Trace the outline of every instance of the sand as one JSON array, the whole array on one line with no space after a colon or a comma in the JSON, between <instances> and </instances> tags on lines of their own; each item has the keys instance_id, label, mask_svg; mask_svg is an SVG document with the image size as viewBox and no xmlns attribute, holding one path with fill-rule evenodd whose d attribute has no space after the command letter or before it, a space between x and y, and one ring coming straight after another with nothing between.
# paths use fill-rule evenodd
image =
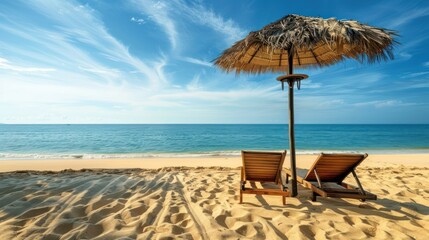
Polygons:
<instances>
[{"instance_id":1,"label":"sand","mask_svg":"<svg viewBox=\"0 0 429 240\"><path fill-rule=\"evenodd\" d=\"M0 239L166 239L173 238L196 239L388 239L429 239L429 154L411 155L372 155L358 168L357 172L366 190L378 195L379 200L363 202L351 199L318 198L318 202L311 202L311 191L299 188L299 198L287 198L287 205L283 206L280 196L266 196L244 195L244 204L238 204L238 195L240 158L130 159L88 160L84 159L55 161L51 160L0 160ZM298 167L308 167L316 156L298 156ZM96 169L76 170L83 168L111 168L107 169ZM354 183L353 179L349 177L346 182ZM51 172L69 168L74 170Z\"/></svg>"}]
</instances>

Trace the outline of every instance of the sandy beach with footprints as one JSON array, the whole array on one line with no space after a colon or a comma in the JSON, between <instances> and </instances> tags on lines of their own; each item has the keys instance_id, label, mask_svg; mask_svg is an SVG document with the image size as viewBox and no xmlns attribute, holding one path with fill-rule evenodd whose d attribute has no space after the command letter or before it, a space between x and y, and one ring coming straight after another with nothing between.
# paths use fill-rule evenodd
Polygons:
<instances>
[{"instance_id":1,"label":"sandy beach with footprints","mask_svg":"<svg viewBox=\"0 0 429 240\"><path fill-rule=\"evenodd\" d=\"M228 162L228 167L189 166L156 168L157 163L144 169L137 168L129 169L91 169L55 171L39 171L31 170L8 172L3 168L0 174L0 239L170 239L174 238L193 239L426 239L429 235L429 177L428 154L416 155L396 155L390 158L385 155L373 155L356 170L366 190L378 195L378 200L363 202L356 200L318 198L318 202L311 202L311 192L301 187L298 198L287 198L287 205L283 206L279 196L266 196L244 195L244 204L238 204L239 168L240 158L206 159L204 165ZM301 166L310 164L315 155L299 156ZM188 166L204 159L190 159ZM109 160L112 165L118 164L118 160ZM353 179L349 177L347 181L353 184Z\"/></svg>"}]
</instances>

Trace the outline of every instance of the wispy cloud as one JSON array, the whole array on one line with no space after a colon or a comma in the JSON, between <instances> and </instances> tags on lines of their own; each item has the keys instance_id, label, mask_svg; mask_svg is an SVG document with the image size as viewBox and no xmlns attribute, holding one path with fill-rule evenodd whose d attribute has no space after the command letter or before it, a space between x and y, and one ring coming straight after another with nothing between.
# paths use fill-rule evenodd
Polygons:
<instances>
[{"instance_id":1,"label":"wispy cloud","mask_svg":"<svg viewBox=\"0 0 429 240\"><path fill-rule=\"evenodd\" d=\"M422 72L416 72L410 73L406 73L402 76L400 77L403 78L413 78L423 76L429 75L429 71L424 71Z\"/></svg>"},{"instance_id":2,"label":"wispy cloud","mask_svg":"<svg viewBox=\"0 0 429 240\"><path fill-rule=\"evenodd\" d=\"M199 83L200 79L200 75L198 74L196 75L195 75L191 82L187 84L186 88L190 91L194 91L199 90L202 88Z\"/></svg>"},{"instance_id":3,"label":"wispy cloud","mask_svg":"<svg viewBox=\"0 0 429 240\"><path fill-rule=\"evenodd\" d=\"M398 16L397 16L387 24L387 27L393 29L400 27L409 23L416 19L421 17L428 16L429 14L429 8L417 8L415 9L407 9L406 11L402 11L402 13Z\"/></svg>"},{"instance_id":4,"label":"wispy cloud","mask_svg":"<svg viewBox=\"0 0 429 240\"><path fill-rule=\"evenodd\" d=\"M345 72L338 71L326 72L325 74L312 78L312 80L304 80L302 83L303 94L308 95L308 94L313 95L315 94L323 96L331 96L331 95L348 97L351 94L362 91L362 89L374 89L377 84L381 83L386 76L383 72L368 72L356 73L356 70L343 71Z\"/></svg>"},{"instance_id":5,"label":"wispy cloud","mask_svg":"<svg viewBox=\"0 0 429 240\"><path fill-rule=\"evenodd\" d=\"M213 64L207 61L198 59L197 58L187 57L183 57L182 60L187 62L195 64L209 67L213 67Z\"/></svg>"},{"instance_id":6,"label":"wispy cloud","mask_svg":"<svg viewBox=\"0 0 429 240\"><path fill-rule=\"evenodd\" d=\"M139 123L188 122L260 122L287 122L287 91L283 92L274 74L236 76L219 71L208 62L233 42L243 37L247 32L245 28L255 24L254 17L269 17L250 12L232 17L239 20L227 19L233 7L207 1L193 0L132 0L109 3L110 10L118 12L97 11L99 6L106 7L104 3L93 1L83 6L79 1L29 0L11 4L6 1L0 3L0 122L70 122L79 123L134 122ZM424 57L427 38L421 26L415 32L412 27L426 12L420 11L409 18L393 21L399 28L407 26L407 31L418 34L414 39L405 34L397 50L398 60L382 66L362 66L355 62L349 61L327 68L302 70L311 78L302 82L301 91L295 91L297 121L302 123L303 116L313 122L351 121L359 122L368 111L373 118L389 119L383 114L403 109L419 108L422 112L427 105L426 92L429 87L427 67L429 63ZM384 13L379 20L393 22L390 14ZM112 23L110 16L115 13L120 21ZM281 14L281 10L274 9L270 16ZM252 6L259 7L268 3L255 2Z\"/></svg>"},{"instance_id":7,"label":"wispy cloud","mask_svg":"<svg viewBox=\"0 0 429 240\"><path fill-rule=\"evenodd\" d=\"M352 105L360 107L365 106L372 106L378 108L390 107L401 106L407 106L416 105L413 103L405 103L399 100L375 100L377 101L362 102L356 103Z\"/></svg>"},{"instance_id":8,"label":"wispy cloud","mask_svg":"<svg viewBox=\"0 0 429 240\"><path fill-rule=\"evenodd\" d=\"M171 18L170 13L172 9L170 3L160 1L150 0L132 0L133 4L137 6L140 11L147 15L150 20L161 26L167 35L173 49L175 49L177 45L178 37L178 31L176 30L176 26L175 21ZM173 10L176 11L176 9Z\"/></svg>"},{"instance_id":9,"label":"wispy cloud","mask_svg":"<svg viewBox=\"0 0 429 240\"><path fill-rule=\"evenodd\" d=\"M344 99L333 96L297 96L296 102L297 108L304 109L316 109L320 110L325 109L337 109L343 107L345 103Z\"/></svg>"},{"instance_id":10,"label":"wispy cloud","mask_svg":"<svg viewBox=\"0 0 429 240\"><path fill-rule=\"evenodd\" d=\"M225 19L220 15L202 5L200 2L194 2L191 4L181 0L162 1L148 0L131 0L148 18L163 28L169 39L173 49L175 49L180 39L180 35L178 27L180 21L191 22L198 25L205 26L223 35L227 44L230 44L242 38L247 32L239 27L232 19Z\"/></svg>"},{"instance_id":11,"label":"wispy cloud","mask_svg":"<svg viewBox=\"0 0 429 240\"><path fill-rule=\"evenodd\" d=\"M304 89L318 89L322 87L322 84L321 83L317 83L311 80L305 80L301 82L301 87Z\"/></svg>"},{"instance_id":12,"label":"wispy cloud","mask_svg":"<svg viewBox=\"0 0 429 240\"><path fill-rule=\"evenodd\" d=\"M429 78L422 78L424 79L420 79L408 81L404 83L403 84L402 89L416 89L425 88L429 88Z\"/></svg>"},{"instance_id":13,"label":"wispy cloud","mask_svg":"<svg viewBox=\"0 0 429 240\"><path fill-rule=\"evenodd\" d=\"M31 67L25 67L21 66L13 65L6 59L4 58L0 58L0 69L4 69L13 71L22 72L51 72L56 70L53 68L49 68Z\"/></svg>"},{"instance_id":14,"label":"wispy cloud","mask_svg":"<svg viewBox=\"0 0 429 240\"><path fill-rule=\"evenodd\" d=\"M220 15L215 13L212 9L208 9L199 3L195 2L191 5L189 5L184 2L180 0L176 0L177 4L183 13L187 14L189 19L195 23L206 26L224 35L227 43L230 44L243 38L247 32L239 27L233 20L229 19L225 19Z\"/></svg>"},{"instance_id":15,"label":"wispy cloud","mask_svg":"<svg viewBox=\"0 0 429 240\"><path fill-rule=\"evenodd\" d=\"M193 90L191 91L170 91L153 96L152 99L161 99L165 101L184 102L192 102L193 105L203 105L210 101L213 104L220 105L218 104L225 105L225 104L238 106L242 105L247 101L251 100L254 102L262 102L268 106L267 102L273 102L281 98L281 94L269 94L272 92L272 88L248 89L249 88L239 90L235 89L224 91L213 91L206 90L200 86L199 81L199 77L197 76L193 79L193 83L187 86Z\"/></svg>"},{"instance_id":16,"label":"wispy cloud","mask_svg":"<svg viewBox=\"0 0 429 240\"><path fill-rule=\"evenodd\" d=\"M47 44L52 44L52 40L55 40L54 47L59 42L63 45L67 45L71 48L76 48L70 44L77 40L96 49L108 59L119 62L130 66L145 76L147 81L154 87L162 85L166 83L166 79L162 78L162 75L155 71L153 64L157 64L157 62L151 62L147 63L133 56L126 47L108 32L102 21L98 18L93 9L88 6L80 5L74 2L56 1L36 1L28 2L40 13L56 22L57 26L61 33L57 32L49 32L49 30L44 30L48 34L46 39L48 40ZM80 51L85 56L88 53ZM56 50L60 52L64 50L60 49ZM76 54L70 54L71 57Z\"/></svg>"},{"instance_id":17,"label":"wispy cloud","mask_svg":"<svg viewBox=\"0 0 429 240\"><path fill-rule=\"evenodd\" d=\"M136 24L141 25L145 23L145 20L141 18L139 18L131 17L130 21L133 22L138 23Z\"/></svg>"},{"instance_id":18,"label":"wispy cloud","mask_svg":"<svg viewBox=\"0 0 429 240\"><path fill-rule=\"evenodd\" d=\"M408 52L404 51L406 50L404 48L402 51L398 53L399 56L401 60L405 61L410 59L414 56Z\"/></svg>"}]
</instances>

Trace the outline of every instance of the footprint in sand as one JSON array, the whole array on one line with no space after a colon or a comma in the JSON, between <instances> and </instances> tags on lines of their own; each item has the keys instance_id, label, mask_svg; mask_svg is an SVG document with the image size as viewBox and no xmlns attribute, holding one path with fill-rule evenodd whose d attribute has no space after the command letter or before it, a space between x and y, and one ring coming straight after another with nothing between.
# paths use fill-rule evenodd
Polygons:
<instances>
[{"instance_id":1,"label":"footprint in sand","mask_svg":"<svg viewBox=\"0 0 429 240\"><path fill-rule=\"evenodd\" d=\"M81 236L78 237L81 238L87 238L91 239L96 237L103 233L104 230L102 226L101 225L97 225L89 224L91 225L87 225L83 231Z\"/></svg>"},{"instance_id":2,"label":"footprint in sand","mask_svg":"<svg viewBox=\"0 0 429 240\"><path fill-rule=\"evenodd\" d=\"M203 212L209 214L210 216L213 212L215 208L219 206L217 201L211 199L207 199L200 202L199 205L202 209Z\"/></svg>"},{"instance_id":3,"label":"footprint in sand","mask_svg":"<svg viewBox=\"0 0 429 240\"><path fill-rule=\"evenodd\" d=\"M154 229L158 233L171 233L176 235L181 234L183 234L185 232L183 228L179 226L171 224L164 223Z\"/></svg>"},{"instance_id":4,"label":"footprint in sand","mask_svg":"<svg viewBox=\"0 0 429 240\"><path fill-rule=\"evenodd\" d=\"M91 213L88 220L92 223L97 223L101 220L107 217L120 211L124 208L124 204L122 204L118 202L114 205L110 205L110 204L105 207L101 209Z\"/></svg>"},{"instance_id":5,"label":"footprint in sand","mask_svg":"<svg viewBox=\"0 0 429 240\"><path fill-rule=\"evenodd\" d=\"M101 198L97 201L89 205L88 210L87 208L88 212L96 211L94 210L96 210L115 201L115 199L111 199L103 198L99 197Z\"/></svg>"},{"instance_id":6,"label":"footprint in sand","mask_svg":"<svg viewBox=\"0 0 429 240\"><path fill-rule=\"evenodd\" d=\"M255 223L259 221L251 214L250 213L243 210L234 210L232 211L224 211L220 212L217 216L214 217L217 223L222 226L229 229L234 229L236 224L239 223Z\"/></svg>"},{"instance_id":7,"label":"footprint in sand","mask_svg":"<svg viewBox=\"0 0 429 240\"><path fill-rule=\"evenodd\" d=\"M130 198L133 194L131 191L128 191L124 193L120 196L120 199L122 199L126 201L126 199Z\"/></svg>"},{"instance_id":8,"label":"footprint in sand","mask_svg":"<svg viewBox=\"0 0 429 240\"><path fill-rule=\"evenodd\" d=\"M59 234L51 233L49 234L43 235L43 238L41 239L46 240L57 240L61 238L62 236Z\"/></svg>"},{"instance_id":9,"label":"footprint in sand","mask_svg":"<svg viewBox=\"0 0 429 240\"><path fill-rule=\"evenodd\" d=\"M141 206L136 207L129 210L131 217L135 217L140 215L145 212L148 208L149 207L145 205L141 205Z\"/></svg>"},{"instance_id":10,"label":"footprint in sand","mask_svg":"<svg viewBox=\"0 0 429 240\"><path fill-rule=\"evenodd\" d=\"M77 205L68 210L63 213L62 214L62 218L67 219L77 219L85 217L87 217L86 211L87 207L88 206L82 205Z\"/></svg>"},{"instance_id":11,"label":"footprint in sand","mask_svg":"<svg viewBox=\"0 0 429 240\"><path fill-rule=\"evenodd\" d=\"M34 208L25 212L19 216L18 215L18 219L22 219L31 218L44 214L50 211L53 207L42 207L40 208Z\"/></svg>"},{"instance_id":12,"label":"footprint in sand","mask_svg":"<svg viewBox=\"0 0 429 240\"><path fill-rule=\"evenodd\" d=\"M53 232L57 234L61 234L61 235L66 233L73 229L73 222L64 222L60 223L56 226L55 227L53 230Z\"/></svg>"},{"instance_id":13,"label":"footprint in sand","mask_svg":"<svg viewBox=\"0 0 429 240\"><path fill-rule=\"evenodd\" d=\"M233 227L232 229L237 233L247 238L260 239L266 239L266 237L264 233L263 228L261 223L240 223L236 225L239 227Z\"/></svg>"},{"instance_id":14,"label":"footprint in sand","mask_svg":"<svg viewBox=\"0 0 429 240\"><path fill-rule=\"evenodd\" d=\"M184 218L189 218L189 214L185 213L175 213L171 215L170 218L171 223L176 224L182 221L186 219Z\"/></svg>"},{"instance_id":15,"label":"footprint in sand","mask_svg":"<svg viewBox=\"0 0 429 240\"><path fill-rule=\"evenodd\" d=\"M180 222L178 222L178 225L186 229L187 230L191 229L194 225L194 222L190 219L186 219Z\"/></svg>"},{"instance_id":16,"label":"footprint in sand","mask_svg":"<svg viewBox=\"0 0 429 240\"><path fill-rule=\"evenodd\" d=\"M122 211L120 214L120 218L127 224L136 220L136 218L139 218L144 213L148 210L148 206L144 205L142 205L137 207L136 207Z\"/></svg>"}]
</instances>

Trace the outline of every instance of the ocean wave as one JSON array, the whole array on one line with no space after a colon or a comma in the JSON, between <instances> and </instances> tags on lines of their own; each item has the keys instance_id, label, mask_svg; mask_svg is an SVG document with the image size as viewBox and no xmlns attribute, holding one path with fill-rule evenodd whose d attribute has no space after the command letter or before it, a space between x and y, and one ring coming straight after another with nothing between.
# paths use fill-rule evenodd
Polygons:
<instances>
[{"instance_id":1,"label":"ocean wave","mask_svg":"<svg viewBox=\"0 0 429 240\"><path fill-rule=\"evenodd\" d=\"M195 157L206 157L239 156L241 151L217 151L215 152L193 153L118 153L114 154L108 153L109 154L95 153L72 153L68 154L48 153L0 153L0 159L99 159L122 158L172 158Z\"/></svg>"},{"instance_id":2,"label":"ocean wave","mask_svg":"<svg viewBox=\"0 0 429 240\"><path fill-rule=\"evenodd\" d=\"M169 153L117 153L113 154L109 153L108 154L96 153L24 153L0 153L0 159L5 160L35 159L98 159L131 158L187 158L210 157L237 157L241 155L241 150L237 150L235 151L221 151L199 152ZM327 153L359 153L380 154L410 154L429 153L429 149L401 149L399 150L377 150L361 151L339 150L297 150L296 154L301 155L316 155L322 152ZM261 151L267 151L266 149Z\"/></svg>"}]
</instances>

